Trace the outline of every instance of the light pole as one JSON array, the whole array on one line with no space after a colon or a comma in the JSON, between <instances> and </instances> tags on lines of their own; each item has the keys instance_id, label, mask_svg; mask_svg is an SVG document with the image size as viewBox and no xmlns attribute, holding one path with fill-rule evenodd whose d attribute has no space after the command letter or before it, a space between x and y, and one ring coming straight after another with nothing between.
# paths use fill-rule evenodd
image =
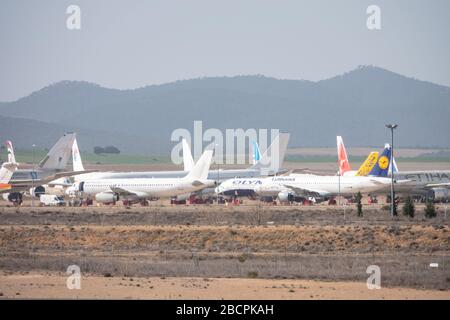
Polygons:
<instances>
[{"instance_id":1,"label":"light pole","mask_svg":"<svg viewBox=\"0 0 450 320\"><path fill-rule=\"evenodd\" d=\"M31 176L32 180L32 190L33 194L31 194L31 206L34 207L34 198L35 194L34 185L35 173L36 175L35 167L35 163L34 156L36 144L32 144L32 166L33 168Z\"/></svg>"},{"instance_id":2,"label":"light pole","mask_svg":"<svg viewBox=\"0 0 450 320\"><path fill-rule=\"evenodd\" d=\"M391 169L391 216L397 215L396 208L395 200L394 183L393 161L394 157L394 131L398 126L398 124L386 124L386 128L390 129L391 133L391 155L389 163L389 165Z\"/></svg>"},{"instance_id":3,"label":"light pole","mask_svg":"<svg viewBox=\"0 0 450 320\"><path fill-rule=\"evenodd\" d=\"M339 163L338 164L338 204L340 207L341 201L341 186L340 181L341 175L341 171Z\"/></svg>"},{"instance_id":4,"label":"light pole","mask_svg":"<svg viewBox=\"0 0 450 320\"><path fill-rule=\"evenodd\" d=\"M216 162L217 168L217 186L221 185L220 184L220 169L219 162L217 156L218 152L217 151L219 144L217 143L215 143L215 156L217 163ZM219 205L219 193L217 193L217 205Z\"/></svg>"}]
</instances>

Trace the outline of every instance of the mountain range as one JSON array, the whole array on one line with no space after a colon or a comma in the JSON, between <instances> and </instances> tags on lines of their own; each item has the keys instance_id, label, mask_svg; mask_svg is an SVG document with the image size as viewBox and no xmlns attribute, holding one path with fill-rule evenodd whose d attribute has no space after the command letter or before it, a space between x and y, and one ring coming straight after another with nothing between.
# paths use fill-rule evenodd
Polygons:
<instances>
[{"instance_id":1,"label":"mountain range","mask_svg":"<svg viewBox=\"0 0 450 320\"><path fill-rule=\"evenodd\" d=\"M114 145L124 153L145 154L166 154L175 144L169 140L173 129L185 128L193 133L193 121L203 120L203 129L216 128L223 130L227 128L275 128L291 133L290 147L335 146L335 135L342 135L347 146L381 146L390 139L390 133L385 127L386 123L399 123L396 133L396 145L407 147L450 147L450 87L410 78L375 66L361 66L347 73L321 81L285 80L259 76L211 77L186 80L128 90L111 89L83 81L63 81L52 84L16 101L10 102L0 102L0 135L3 140L9 139L19 148L28 148L34 143L47 149L66 131L76 131L80 148L91 151L94 146Z\"/></svg>"}]
</instances>

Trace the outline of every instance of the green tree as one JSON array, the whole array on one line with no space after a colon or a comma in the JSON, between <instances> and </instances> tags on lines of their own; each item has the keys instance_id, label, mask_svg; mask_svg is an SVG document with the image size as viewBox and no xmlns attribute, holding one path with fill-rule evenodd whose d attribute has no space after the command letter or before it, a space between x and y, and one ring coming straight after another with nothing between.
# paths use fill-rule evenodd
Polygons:
<instances>
[{"instance_id":1,"label":"green tree","mask_svg":"<svg viewBox=\"0 0 450 320\"><path fill-rule=\"evenodd\" d=\"M410 216L408 217L413 218L415 213L415 207L414 202L410 195L409 194L405 200L405 202L403 208L403 214L406 216Z\"/></svg>"},{"instance_id":2,"label":"green tree","mask_svg":"<svg viewBox=\"0 0 450 320\"><path fill-rule=\"evenodd\" d=\"M362 201L362 196L360 192L358 192L355 197L355 198L357 205L357 215L358 217L362 217L363 215L362 206L361 199Z\"/></svg>"},{"instance_id":3,"label":"green tree","mask_svg":"<svg viewBox=\"0 0 450 320\"><path fill-rule=\"evenodd\" d=\"M427 200L426 206L425 209L425 217L429 218L433 218L436 217L437 214L434 202L431 200Z\"/></svg>"}]
</instances>

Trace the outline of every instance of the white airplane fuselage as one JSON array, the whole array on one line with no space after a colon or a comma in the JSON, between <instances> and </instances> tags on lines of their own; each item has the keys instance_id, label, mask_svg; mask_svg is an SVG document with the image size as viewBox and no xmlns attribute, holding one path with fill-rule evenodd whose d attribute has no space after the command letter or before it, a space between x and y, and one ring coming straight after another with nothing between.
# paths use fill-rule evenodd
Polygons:
<instances>
[{"instance_id":1,"label":"white airplane fuselage","mask_svg":"<svg viewBox=\"0 0 450 320\"><path fill-rule=\"evenodd\" d=\"M193 180L172 178L152 179L144 179L136 178L134 179L110 179L90 180L83 182L74 184L68 192L68 193L76 191L82 192L83 195L94 196L100 193L115 193L115 190L126 190L127 192L134 193L134 195L130 195L130 198L149 198L153 197L166 198L197 191L214 185L214 181L208 180ZM122 195L121 198L127 198L127 195Z\"/></svg>"},{"instance_id":2,"label":"white airplane fuselage","mask_svg":"<svg viewBox=\"0 0 450 320\"><path fill-rule=\"evenodd\" d=\"M217 189L218 192L231 194L235 190L251 190L256 194L263 196L276 196L279 192L288 191L294 192L294 188L298 190L302 190L314 192L322 196L327 196L340 194L345 195L351 195L360 192L366 194L385 188L390 182L389 178L349 176L321 176L306 174L292 174L288 176L278 176L259 179L231 179L221 184Z\"/></svg>"}]
</instances>

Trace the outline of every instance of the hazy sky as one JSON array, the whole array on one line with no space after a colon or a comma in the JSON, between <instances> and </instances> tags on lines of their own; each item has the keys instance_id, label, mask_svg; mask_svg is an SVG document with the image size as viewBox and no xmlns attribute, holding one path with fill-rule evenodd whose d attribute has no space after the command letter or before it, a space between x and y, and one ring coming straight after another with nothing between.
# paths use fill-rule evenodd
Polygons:
<instances>
[{"instance_id":1,"label":"hazy sky","mask_svg":"<svg viewBox=\"0 0 450 320\"><path fill-rule=\"evenodd\" d=\"M197 77L248 74L261 74L279 78L319 80L349 71L359 65L372 64L412 77L450 86L450 0L416 1L386 1L374 0L316 1L210 0L150 1L73 0L35 1L0 0L0 101L14 100L59 80L84 80L115 88L131 88ZM71 31L66 28L66 9L71 3L81 7L81 30ZM381 30L371 31L366 28L366 9L371 3L381 7Z\"/></svg>"}]
</instances>

